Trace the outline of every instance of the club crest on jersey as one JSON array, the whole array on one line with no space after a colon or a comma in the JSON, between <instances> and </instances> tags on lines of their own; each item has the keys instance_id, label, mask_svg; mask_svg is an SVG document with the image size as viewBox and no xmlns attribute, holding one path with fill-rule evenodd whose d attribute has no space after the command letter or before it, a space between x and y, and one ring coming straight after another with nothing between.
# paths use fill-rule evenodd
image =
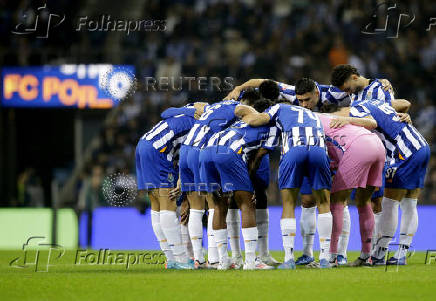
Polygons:
<instances>
[{"instance_id":1,"label":"club crest on jersey","mask_svg":"<svg viewBox=\"0 0 436 301\"><path fill-rule=\"evenodd\" d=\"M372 98L372 92L367 92L365 99L367 100L371 100Z\"/></svg>"},{"instance_id":2,"label":"club crest on jersey","mask_svg":"<svg viewBox=\"0 0 436 301\"><path fill-rule=\"evenodd\" d=\"M174 182L174 175L171 173L169 173L167 177L168 182L170 183Z\"/></svg>"}]
</instances>

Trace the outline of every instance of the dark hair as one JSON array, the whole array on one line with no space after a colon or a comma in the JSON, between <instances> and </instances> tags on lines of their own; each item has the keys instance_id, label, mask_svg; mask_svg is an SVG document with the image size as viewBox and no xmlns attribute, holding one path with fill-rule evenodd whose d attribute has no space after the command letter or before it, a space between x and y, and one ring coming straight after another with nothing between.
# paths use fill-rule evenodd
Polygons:
<instances>
[{"instance_id":1,"label":"dark hair","mask_svg":"<svg viewBox=\"0 0 436 301\"><path fill-rule=\"evenodd\" d=\"M245 89L240 93L242 93L241 100L247 100L249 105L252 106L253 106L256 101L261 97L259 92L254 88L250 88L252 87Z\"/></svg>"},{"instance_id":2,"label":"dark hair","mask_svg":"<svg viewBox=\"0 0 436 301\"><path fill-rule=\"evenodd\" d=\"M278 84L275 81L271 80L265 80L260 84L259 89L261 96L272 101L275 101L279 96L280 91L279 88Z\"/></svg>"},{"instance_id":3,"label":"dark hair","mask_svg":"<svg viewBox=\"0 0 436 301\"><path fill-rule=\"evenodd\" d=\"M320 111L322 113L333 113L338 111L339 110L339 106L338 105L333 103L329 104L326 103L321 106Z\"/></svg>"},{"instance_id":4,"label":"dark hair","mask_svg":"<svg viewBox=\"0 0 436 301\"><path fill-rule=\"evenodd\" d=\"M264 98L260 98L255 102L253 106L255 110L259 112L263 112L268 108L274 104L271 100Z\"/></svg>"},{"instance_id":5,"label":"dark hair","mask_svg":"<svg viewBox=\"0 0 436 301\"><path fill-rule=\"evenodd\" d=\"M302 78L298 80L295 85L295 92L297 95L301 95L304 94L308 92L313 92L316 87L315 81L309 78Z\"/></svg>"},{"instance_id":6,"label":"dark hair","mask_svg":"<svg viewBox=\"0 0 436 301\"><path fill-rule=\"evenodd\" d=\"M354 74L359 76L360 75L357 70L354 66L347 64L343 64L345 65L339 65L335 66L331 74L331 84L334 86L338 87L342 86L347 79L352 75Z\"/></svg>"}]
</instances>

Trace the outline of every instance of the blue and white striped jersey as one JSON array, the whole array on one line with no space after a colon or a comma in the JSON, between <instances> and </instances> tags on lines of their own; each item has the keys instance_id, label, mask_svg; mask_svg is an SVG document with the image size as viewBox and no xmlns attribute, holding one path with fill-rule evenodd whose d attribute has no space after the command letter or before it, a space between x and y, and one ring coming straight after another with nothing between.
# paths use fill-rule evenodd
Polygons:
<instances>
[{"instance_id":1,"label":"blue and white striped jersey","mask_svg":"<svg viewBox=\"0 0 436 301\"><path fill-rule=\"evenodd\" d=\"M278 129L275 125L271 126L252 127L242 121L237 121L229 127L222 131L214 134L209 140L207 146L226 146L228 147L237 153L242 155L244 162L247 162L249 154L253 151L262 148L273 150L278 144L278 140L280 133Z\"/></svg>"},{"instance_id":2,"label":"blue and white striped jersey","mask_svg":"<svg viewBox=\"0 0 436 301\"><path fill-rule=\"evenodd\" d=\"M371 80L370 84L361 91L357 93L353 93L351 96L351 106L357 105L367 100L377 100L385 102L391 105L391 101L395 98L391 91L384 91L381 82L377 79L376 79L372 81Z\"/></svg>"},{"instance_id":3,"label":"blue and white striped jersey","mask_svg":"<svg viewBox=\"0 0 436 301\"><path fill-rule=\"evenodd\" d=\"M235 109L239 102L232 100L226 100L205 107L205 111L198 120L197 120L188 134L184 143L186 145L202 148L205 147L208 141L213 134L221 131L234 123L237 119L235 113Z\"/></svg>"},{"instance_id":4,"label":"blue and white striped jersey","mask_svg":"<svg viewBox=\"0 0 436 301\"><path fill-rule=\"evenodd\" d=\"M315 82L317 88L319 92L319 100L317 105L318 110L324 103L331 104L336 104L340 105L341 104L349 101L349 97L347 93L344 92L338 88L330 85L320 85ZM299 102L296 97L295 86L282 83L278 83L280 93L279 96L279 100L287 100L292 104L298 106Z\"/></svg>"},{"instance_id":5,"label":"blue and white striped jersey","mask_svg":"<svg viewBox=\"0 0 436 301\"><path fill-rule=\"evenodd\" d=\"M317 146L326 148L324 131L319 118L316 114L309 110L304 108L283 103L279 103L269 108L265 111L271 117L271 121L275 122L281 132L282 136L283 153L288 152L291 147L300 146Z\"/></svg>"},{"instance_id":6,"label":"blue and white striped jersey","mask_svg":"<svg viewBox=\"0 0 436 301\"><path fill-rule=\"evenodd\" d=\"M427 145L426 141L416 128L405 122L400 122L396 112L390 105L382 100L369 100L353 106L350 111L350 116L362 118L371 115L377 122L378 126L377 131L382 134L382 138L387 152L387 163L390 165L401 160L406 160L421 148Z\"/></svg>"},{"instance_id":7,"label":"blue and white striped jersey","mask_svg":"<svg viewBox=\"0 0 436 301\"><path fill-rule=\"evenodd\" d=\"M196 120L194 117L195 110L194 108L191 115L183 114L176 115L165 119L156 124L151 130L144 134L141 138L151 142L154 148L165 154L168 161L178 160L179 151L181 145L185 140L188 133L190 131Z\"/></svg>"}]
</instances>

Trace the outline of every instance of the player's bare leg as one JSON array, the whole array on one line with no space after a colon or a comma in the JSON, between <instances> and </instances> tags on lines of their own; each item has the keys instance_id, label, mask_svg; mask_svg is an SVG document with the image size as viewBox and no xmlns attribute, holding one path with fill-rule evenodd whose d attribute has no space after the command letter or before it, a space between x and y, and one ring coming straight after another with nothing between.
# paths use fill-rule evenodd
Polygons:
<instances>
[{"instance_id":1,"label":"player's bare leg","mask_svg":"<svg viewBox=\"0 0 436 301\"><path fill-rule=\"evenodd\" d=\"M320 243L320 256L319 254L320 266L322 268L326 268L330 267L329 258L330 260L330 242L332 231L332 216L330 210L330 191L326 189L320 190L313 190L313 194L317 202L318 212L318 232Z\"/></svg>"},{"instance_id":2,"label":"player's bare leg","mask_svg":"<svg viewBox=\"0 0 436 301\"><path fill-rule=\"evenodd\" d=\"M279 269L295 269L294 253L294 242L296 234L296 228L295 209L296 203L298 196L299 190L300 189L296 188L291 189L281 189L281 195L283 203L283 208L282 215L280 223L283 242L283 246L285 253L284 263L278 266Z\"/></svg>"},{"instance_id":3,"label":"player's bare leg","mask_svg":"<svg viewBox=\"0 0 436 301\"><path fill-rule=\"evenodd\" d=\"M190 212L188 226L190 236L194 254L194 259L197 265L205 264L205 258L204 258L202 241L203 237L203 225L202 221L205 210L205 196L196 191L192 191L187 193L187 197L190 207Z\"/></svg>"}]
</instances>

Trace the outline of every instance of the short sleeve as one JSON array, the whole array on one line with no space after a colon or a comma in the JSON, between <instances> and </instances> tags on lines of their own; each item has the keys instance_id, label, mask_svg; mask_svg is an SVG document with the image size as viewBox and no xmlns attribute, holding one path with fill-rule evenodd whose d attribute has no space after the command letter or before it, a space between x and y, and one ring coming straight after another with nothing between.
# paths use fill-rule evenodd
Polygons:
<instances>
[{"instance_id":1,"label":"short sleeve","mask_svg":"<svg viewBox=\"0 0 436 301\"><path fill-rule=\"evenodd\" d=\"M356 105L352 107L351 106L350 113L350 117L352 117L363 118L371 115L370 112L365 106L361 105Z\"/></svg>"},{"instance_id":2,"label":"short sleeve","mask_svg":"<svg viewBox=\"0 0 436 301\"><path fill-rule=\"evenodd\" d=\"M271 120L271 121L275 121L277 116L280 109L280 104L276 104L276 105L270 107L264 112L266 113L270 116Z\"/></svg>"}]
</instances>

